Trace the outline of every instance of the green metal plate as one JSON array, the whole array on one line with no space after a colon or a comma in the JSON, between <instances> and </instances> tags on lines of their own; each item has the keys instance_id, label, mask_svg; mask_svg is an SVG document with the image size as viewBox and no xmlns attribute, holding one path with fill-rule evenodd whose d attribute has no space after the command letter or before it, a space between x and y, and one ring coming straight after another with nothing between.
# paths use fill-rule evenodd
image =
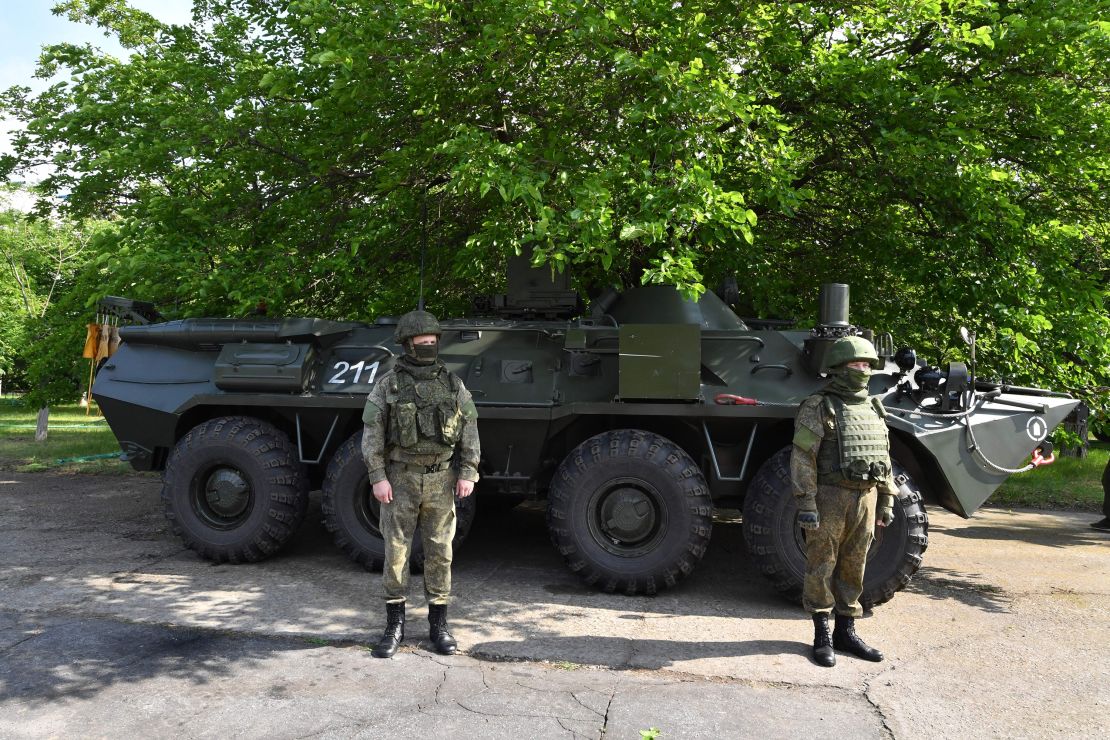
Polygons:
<instances>
[{"instance_id":1,"label":"green metal plate","mask_svg":"<svg viewBox=\"0 0 1110 740\"><path fill-rule=\"evenodd\" d=\"M691 324L624 324L619 329L619 394L622 399L658 399L691 400L700 396L701 342L699 325Z\"/></svg>"}]
</instances>

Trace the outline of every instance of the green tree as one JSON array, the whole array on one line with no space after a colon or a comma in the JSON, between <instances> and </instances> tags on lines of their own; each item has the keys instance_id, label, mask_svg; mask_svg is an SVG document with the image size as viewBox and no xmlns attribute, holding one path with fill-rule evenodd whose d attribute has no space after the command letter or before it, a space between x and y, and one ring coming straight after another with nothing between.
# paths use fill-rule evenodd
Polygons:
<instances>
[{"instance_id":1,"label":"green tree","mask_svg":"<svg viewBox=\"0 0 1110 740\"><path fill-rule=\"evenodd\" d=\"M102 26L132 51L128 60L113 59L92 48L58 44L44 49L40 74L69 73L37 96L22 87L6 91L2 108L27 123L0 169L12 176L44 160L55 167L42 186L45 197L67 196L61 208L74 217L119 215L119 232L96 264L103 278L183 314L244 312L264 297L276 312L358 318L411 306L423 209L426 213L433 310L458 311L470 293L496 289L503 257L530 247L538 262L571 270L582 289L660 281L694 294L738 273L745 308L761 314L813 316L817 284L831 279L854 284L855 321L887 328L937 361L955 348L955 326L966 322L978 331L983 370L1019 382L1078 388L1107 384L1106 208L1110 23L1100 20L1096 3L1065 0L836 3L815 4L705 0L426 0L373 4L358 0L197 0L191 25L169 28L118 0L67 0L57 11Z\"/></svg>"},{"instance_id":2,"label":"green tree","mask_svg":"<svg viewBox=\"0 0 1110 740\"><path fill-rule=\"evenodd\" d=\"M14 379L26 372L30 403L40 406L36 441L46 440L50 403L56 400L73 398L76 390L66 379L73 374L58 371L67 365L66 354L80 357L80 349L71 346L63 355L42 354L34 348L56 334L51 329L58 299L71 300L72 283L88 257L89 231L71 225L32 218L20 212L9 210L0 213L0 266L3 276L0 280L0 306L15 308L0 321L0 368L12 368Z\"/></svg>"}]
</instances>

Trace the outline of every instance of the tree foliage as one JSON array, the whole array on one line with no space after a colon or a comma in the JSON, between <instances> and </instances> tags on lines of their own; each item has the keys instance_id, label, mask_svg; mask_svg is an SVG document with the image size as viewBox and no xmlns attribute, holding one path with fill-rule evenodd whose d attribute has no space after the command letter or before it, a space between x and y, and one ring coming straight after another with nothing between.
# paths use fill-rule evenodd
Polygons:
<instances>
[{"instance_id":1,"label":"tree foliage","mask_svg":"<svg viewBox=\"0 0 1110 740\"><path fill-rule=\"evenodd\" d=\"M40 75L68 72L38 96L18 87L5 93L3 108L27 123L2 167L10 178L41 162L54 168L41 187L47 198L65 195L63 210L75 217L116 215L119 232L95 264L105 292L130 292L188 314L243 312L263 298L279 312L358 318L411 306L425 209L432 308L450 312L499 285L502 258L529 247L538 262L570 270L582 289L663 281L693 294L737 274L746 311L812 318L821 281L852 283L854 320L892 331L936 360L953 347L960 322L977 329L984 371L1016 380L1073 388L1107 383L1107 176L1110 27L1090 0L810 3L699 0L403 0L386 4L356 0L196 0L192 25L168 27L118 0L66 0L58 11L104 27L133 52L122 61L91 48L57 44L43 50Z\"/></svg>"},{"instance_id":2,"label":"tree foliage","mask_svg":"<svg viewBox=\"0 0 1110 740\"><path fill-rule=\"evenodd\" d=\"M32 217L15 210L0 211L0 366L5 372L7 388L25 390L28 404L41 409L59 401L72 402L86 387L89 363L81 357L86 325L93 318L89 307L105 283L103 271L96 268L97 255L111 252L114 247L116 233L109 222L92 220L82 223Z\"/></svg>"},{"instance_id":3,"label":"tree foliage","mask_svg":"<svg viewBox=\"0 0 1110 740\"><path fill-rule=\"evenodd\" d=\"M8 387L31 390L32 401L44 405L55 398L73 399L77 385L76 360L80 354L69 347L61 353L35 351L57 337L59 327L66 336L74 331L70 328L54 326L61 306L69 306L70 316L76 308L76 322L83 319L85 300L76 300L74 289L92 251L88 247L93 233L104 228L97 224L81 228L62 222L30 218L18 210L0 210L0 368L4 373Z\"/></svg>"}]
</instances>

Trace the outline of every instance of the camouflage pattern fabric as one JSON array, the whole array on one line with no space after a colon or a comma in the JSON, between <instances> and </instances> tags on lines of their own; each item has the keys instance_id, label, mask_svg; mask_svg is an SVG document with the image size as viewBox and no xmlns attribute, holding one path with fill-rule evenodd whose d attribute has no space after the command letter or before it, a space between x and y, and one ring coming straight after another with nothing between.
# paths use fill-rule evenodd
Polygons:
<instances>
[{"instance_id":1,"label":"camouflage pattern fabric","mask_svg":"<svg viewBox=\"0 0 1110 740\"><path fill-rule=\"evenodd\" d=\"M807 564L803 590L803 607L810 613L835 611L839 615L858 617L864 613L858 597L862 594L867 552L873 540L877 496L874 488L862 491L834 486L820 485L816 493L816 504L820 519L819 528L805 532Z\"/></svg>"},{"instance_id":2,"label":"camouflage pattern fabric","mask_svg":"<svg viewBox=\"0 0 1110 740\"><path fill-rule=\"evenodd\" d=\"M425 595L429 604L448 604L451 588L452 541L456 527L454 494L457 475L452 469L428 474L414 471L398 461L387 464L386 473L393 490L393 502L382 505L379 526L385 543L386 561L383 567L383 583L385 599L392 602L405 602L409 584L409 558L413 537L419 525L425 553L424 574Z\"/></svg>"},{"instance_id":3,"label":"camouflage pattern fabric","mask_svg":"<svg viewBox=\"0 0 1110 740\"><path fill-rule=\"evenodd\" d=\"M461 381L455 382L457 404L462 413L462 426L455 449L445 452L416 453L390 442L387 432L391 375L396 371L390 371L377 382L368 396L363 415L364 426L361 447L371 485L388 479L393 489L393 502L381 505L379 526L385 544L385 563L383 569L383 583L386 601L405 601L408 589L408 576L412 539L419 526L425 554L425 593L430 604L448 604L451 585L452 540L455 532L455 486L458 479L477 482L480 445L477 424L477 411L470 394ZM426 474L420 467L448 463L450 468Z\"/></svg>"},{"instance_id":4,"label":"camouflage pattern fabric","mask_svg":"<svg viewBox=\"0 0 1110 740\"><path fill-rule=\"evenodd\" d=\"M445 456L440 454L417 455L398 447L388 447L387 442L387 422L385 410L390 407L387 397L392 370L377 382L368 396L363 414L364 429L362 440L362 451L367 467L371 484L387 479L385 469L387 460L405 461L414 464L430 464L444 461ZM477 411L470 393L460 381L457 385L456 401L462 412L463 421L459 441L455 448L453 458L458 467L460 479L476 482L480 478L477 471L480 455L480 443L477 425ZM449 454L445 459L453 459Z\"/></svg>"},{"instance_id":5,"label":"camouflage pattern fabric","mask_svg":"<svg viewBox=\"0 0 1110 740\"><path fill-rule=\"evenodd\" d=\"M818 455L823 444L837 445L835 417L826 412L823 394L814 394L804 401L796 418L791 461L792 488L800 509L819 512L819 528L806 531L807 567L803 590L803 606L810 613L835 611L846 616L862 616L859 597L862 593L867 550L872 542L878 503L893 505L896 486L891 475L877 481L876 486L860 490L818 483Z\"/></svg>"},{"instance_id":6,"label":"camouflage pattern fabric","mask_svg":"<svg viewBox=\"0 0 1110 740\"><path fill-rule=\"evenodd\" d=\"M791 476L793 492L802 508L814 499L818 486L818 467L817 460L822 444L837 445L835 417L827 413L824 407L824 398L822 394L813 394L802 403L795 421L795 430L791 460ZM897 489L892 474L876 481L880 496L896 496Z\"/></svg>"},{"instance_id":7,"label":"camouflage pattern fabric","mask_svg":"<svg viewBox=\"0 0 1110 740\"><path fill-rule=\"evenodd\" d=\"M861 489L873 487L878 479L890 473L889 436L885 421L885 412L876 398L870 403L846 403L836 396L825 395L825 415L836 419L832 433L826 432L817 454L818 482L824 484L839 485Z\"/></svg>"}]
</instances>

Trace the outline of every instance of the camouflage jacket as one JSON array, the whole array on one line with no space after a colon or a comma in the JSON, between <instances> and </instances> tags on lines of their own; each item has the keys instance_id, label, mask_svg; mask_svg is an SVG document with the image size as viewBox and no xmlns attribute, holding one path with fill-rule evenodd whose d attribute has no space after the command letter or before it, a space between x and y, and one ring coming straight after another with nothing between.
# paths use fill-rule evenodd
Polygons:
<instances>
[{"instance_id":1,"label":"camouflage jacket","mask_svg":"<svg viewBox=\"0 0 1110 740\"><path fill-rule=\"evenodd\" d=\"M361 447L371 485L386 479L385 469L387 460L397 460L414 464L430 464L441 461L440 456L415 454L390 443L388 436L388 409L387 392L391 385L395 370L390 370L377 381L367 398L363 414L364 427ZM477 423L478 414L470 393L455 375L453 385L457 388L456 401L462 413L462 425L457 443L451 457L458 465L460 478L476 482L479 478L477 469L480 456L480 444Z\"/></svg>"},{"instance_id":2,"label":"camouflage jacket","mask_svg":"<svg viewBox=\"0 0 1110 740\"><path fill-rule=\"evenodd\" d=\"M820 447L825 438L835 434L835 417L826 412L823 394L815 394L808 397L802 404L796 417L790 468L793 491L796 498L811 501L815 499L818 488L818 469L817 458ZM897 488L892 476L888 476L875 482L880 497L891 497L896 495ZM894 505L891 498L885 502L880 498L879 508Z\"/></svg>"}]
</instances>

